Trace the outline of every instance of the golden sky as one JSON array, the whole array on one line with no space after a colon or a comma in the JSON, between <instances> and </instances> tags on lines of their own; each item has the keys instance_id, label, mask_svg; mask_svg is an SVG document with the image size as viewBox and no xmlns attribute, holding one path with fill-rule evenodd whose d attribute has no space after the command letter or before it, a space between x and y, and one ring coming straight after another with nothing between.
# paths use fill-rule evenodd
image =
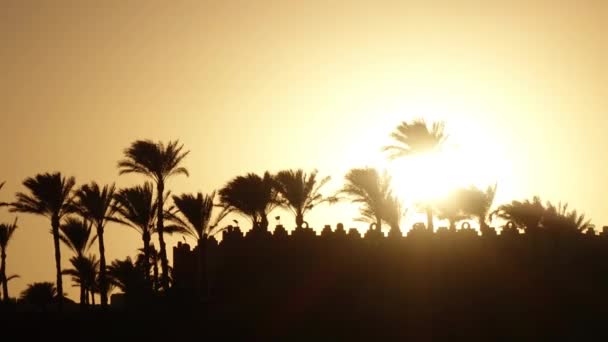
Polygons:
<instances>
[{"instance_id":1,"label":"golden sky","mask_svg":"<svg viewBox=\"0 0 608 342\"><path fill-rule=\"evenodd\" d=\"M608 186L606 150L608 146L608 1L377 1L58 1L3 1L0 12L0 154L3 165L0 178L8 183L0 192L0 200L10 201L25 177L56 170L76 177L79 184L93 180L125 186L143 180L136 176L118 176L116 165L125 147L139 137L165 141L178 138L192 151L186 162L192 176L173 179L168 186L174 193L215 190L237 174L302 167L334 177L327 190L339 188L344 173L351 167L383 163L380 148L388 142L387 136L400 121L420 116L433 120L445 120L453 142L469 152L467 161L445 166L446 178L452 170L484 170L482 183L498 182L498 203L539 194L544 200L565 201L588 214L599 227L608 223L604 193ZM21 214L18 229L8 251L8 273L22 276L11 283L11 295L17 295L29 282L54 279L52 243L47 220ZM107 230L107 260L134 254L141 243L136 233L124 227L111 224ZM352 222L357 210L348 205L318 208L307 218L314 227L342 222L349 226L365 227ZM2 209L0 220L11 221L13 215ZM78 298L67 277L66 286L72 298ZM292 225L292 217L282 213L282 223ZM64 248L64 265L71 255ZM399 190L407 198L408 189Z\"/></svg>"}]
</instances>

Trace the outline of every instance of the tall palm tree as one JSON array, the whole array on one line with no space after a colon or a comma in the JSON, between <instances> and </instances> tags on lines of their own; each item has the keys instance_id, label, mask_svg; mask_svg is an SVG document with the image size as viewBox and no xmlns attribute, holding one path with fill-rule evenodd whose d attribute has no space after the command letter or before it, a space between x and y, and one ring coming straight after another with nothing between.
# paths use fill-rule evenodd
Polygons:
<instances>
[{"instance_id":1,"label":"tall palm tree","mask_svg":"<svg viewBox=\"0 0 608 342\"><path fill-rule=\"evenodd\" d=\"M533 233L537 231L545 213L545 209L539 197L535 196L532 200L518 201L513 201L508 204L501 205L493 212L491 216L495 215L500 218L511 221L518 227L525 229L526 233Z\"/></svg>"},{"instance_id":2,"label":"tall palm tree","mask_svg":"<svg viewBox=\"0 0 608 342\"><path fill-rule=\"evenodd\" d=\"M495 184L494 186L490 186L484 191L473 186L467 189L465 189L463 199L463 206L465 213L474 217L477 218L481 232L489 228L487 221L489 217L491 207L492 207L496 193L497 186Z\"/></svg>"},{"instance_id":3,"label":"tall palm tree","mask_svg":"<svg viewBox=\"0 0 608 342\"><path fill-rule=\"evenodd\" d=\"M360 213L362 217L357 220L372 223L379 232L381 229L382 221L389 221L393 225L398 224L394 217L400 217L401 213L395 214L396 210L400 211L400 207L390 188L391 179L386 171L381 176L376 169L368 168L356 168L349 171L345 176L346 183L342 189L336 194L335 198L340 199L345 196L355 203L361 204Z\"/></svg>"},{"instance_id":4,"label":"tall palm tree","mask_svg":"<svg viewBox=\"0 0 608 342\"><path fill-rule=\"evenodd\" d=\"M219 192L220 201L222 206L230 211L235 211L250 218L253 223L253 229L265 231L268 227L268 220L267 216L276 206L280 204L277 193L274 187L274 181L272 176L268 172L264 172L263 178L251 172L245 176L238 176L226 184Z\"/></svg>"},{"instance_id":5,"label":"tall palm tree","mask_svg":"<svg viewBox=\"0 0 608 342\"><path fill-rule=\"evenodd\" d=\"M136 186L119 190L115 197L119 216L119 222L132 228L138 232L142 236L144 257L143 260L143 267L146 272L145 280L149 284L149 261L151 257L151 236L155 231L154 224L155 226L157 212L156 207L156 202L153 197L153 185L147 181L143 186Z\"/></svg>"},{"instance_id":6,"label":"tall palm tree","mask_svg":"<svg viewBox=\"0 0 608 342\"><path fill-rule=\"evenodd\" d=\"M435 151L441 148L447 139L447 136L444 131L445 124L442 122L435 122L429 127L424 119L419 118L409 122L402 121L390 135L396 144L387 146L382 150L389 153L389 159L392 160ZM434 228L433 221L433 207L431 203L427 203L425 207L427 218L427 228L432 232Z\"/></svg>"},{"instance_id":7,"label":"tall palm tree","mask_svg":"<svg viewBox=\"0 0 608 342\"><path fill-rule=\"evenodd\" d=\"M60 227L61 234L59 239L76 255L69 260L74 268L71 270L65 270L62 274L71 275L74 282L80 286L80 306L84 307L87 297L87 293L90 289L83 280L88 275L84 272L87 271L85 266L87 262L85 254L96 239L91 239L92 228L90 223L86 220L72 217L68 217Z\"/></svg>"},{"instance_id":8,"label":"tall palm tree","mask_svg":"<svg viewBox=\"0 0 608 342\"><path fill-rule=\"evenodd\" d=\"M116 212L116 207L114 203L115 185L113 184L100 187L97 183L93 182L90 184L86 184L76 191L76 199L75 208L80 214L95 225L99 250L100 265L99 269L100 289L100 300L103 308L108 307L106 272L105 247L104 234L105 227L108 221L112 221Z\"/></svg>"},{"instance_id":9,"label":"tall palm tree","mask_svg":"<svg viewBox=\"0 0 608 342\"><path fill-rule=\"evenodd\" d=\"M183 194L180 196L173 196L173 201L178 211L172 215L172 221L184 230L186 234L197 240L197 246L199 259L197 276L199 295L203 296L207 296L206 257L206 242L209 237L215 235L221 231L218 227L219 222L229 213L229 209L224 208L213 218L213 211L214 205L215 191L208 195L204 195L200 192L195 195L189 194Z\"/></svg>"},{"instance_id":10,"label":"tall palm tree","mask_svg":"<svg viewBox=\"0 0 608 342\"><path fill-rule=\"evenodd\" d=\"M14 233L17 228L17 218L12 224L4 223L0 224L0 281L2 285L3 294L3 298L5 302L9 301L8 283L8 279L6 275L6 251L9 243Z\"/></svg>"},{"instance_id":11,"label":"tall palm tree","mask_svg":"<svg viewBox=\"0 0 608 342\"><path fill-rule=\"evenodd\" d=\"M169 287L169 269L164 238L164 221L163 219L165 184L169 177L182 174L188 176L189 174L185 167L180 166L184 158L188 155L189 151L183 151L183 145L180 145L178 141L170 141L166 146L161 142L155 142L148 140L139 140L134 142L131 146L124 151L125 159L119 161L118 166L120 170L120 174L135 173L142 174L150 178L156 183L157 189L157 229L159 236L160 253L162 270L162 285L166 291Z\"/></svg>"},{"instance_id":12,"label":"tall palm tree","mask_svg":"<svg viewBox=\"0 0 608 342\"><path fill-rule=\"evenodd\" d=\"M58 308L61 312L63 304L63 290L61 266L61 256L59 239L60 235L59 231L60 223L64 216L72 210L72 205L73 199L72 190L75 184L75 179L72 177L67 178L58 173L37 174L34 178L28 178L22 183L30 192L30 194L22 193L16 193L17 201L12 206L11 211L16 212L30 213L48 217L51 222L52 232L54 244L55 258L57 290L59 294Z\"/></svg>"},{"instance_id":13,"label":"tall palm tree","mask_svg":"<svg viewBox=\"0 0 608 342\"><path fill-rule=\"evenodd\" d=\"M315 206L327 200L319 192L320 188L324 186L331 178L327 177L320 179L317 178L318 171L316 170L307 175L301 168L296 170L284 170L277 173L274 177L275 183L275 187L281 197L282 202L282 206L291 209L295 216L297 229L302 228L304 222L304 215Z\"/></svg>"}]
</instances>

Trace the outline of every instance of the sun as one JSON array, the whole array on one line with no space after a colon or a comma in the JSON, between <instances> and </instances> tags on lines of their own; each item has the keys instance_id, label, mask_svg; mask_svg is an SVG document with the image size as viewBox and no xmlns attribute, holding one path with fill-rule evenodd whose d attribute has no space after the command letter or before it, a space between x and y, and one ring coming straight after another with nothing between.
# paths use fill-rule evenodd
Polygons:
<instances>
[{"instance_id":1,"label":"sun","mask_svg":"<svg viewBox=\"0 0 608 342\"><path fill-rule=\"evenodd\" d=\"M414 155L390 161L385 159L379 163L378 167L387 171L392 176L392 189L405 205L409 206L438 200L444 197L454 190L465 187L475 186L482 189L500 182L504 169L499 160L492 157L492 147L485 145L473 146L468 145L446 146L439 151Z\"/></svg>"}]
</instances>

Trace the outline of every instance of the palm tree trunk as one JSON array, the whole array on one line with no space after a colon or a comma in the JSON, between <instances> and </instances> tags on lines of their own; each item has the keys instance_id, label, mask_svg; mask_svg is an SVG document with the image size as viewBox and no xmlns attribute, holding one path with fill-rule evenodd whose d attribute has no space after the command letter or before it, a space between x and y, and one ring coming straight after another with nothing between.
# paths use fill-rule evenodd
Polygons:
<instances>
[{"instance_id":1,"label":"palm tree trunk","mask_svg":"<svg viewBox=\"0 0 608 342\"><path fill-rule=\"evenodd\" d=\"M85 286L81 284L80 287L80 306L81 310L85 310L86 306L86 291Z\"/></svg>"},{"instance_id":2,"label":"palm tree trunk","mask_svg":"<svg viewBox=\"0 0 608 342\"><path fill-rule=\"evenodd\" d=\"M449 218L449 230L452 231L456 231L456 223L454 219L455 218Z\"/></svg>"},{"instance_id":3,"label":"palm tree trunk","mask_svg":"<svg viewBox=\"0 0 608 342\"><path fill-rule=\"evenodd\" d=\"M154 261L153 270L154 292L158 292L159 288L158 283L159 275L158 262L158 261L155 257Z\"/></svg>"},{"instance_id":4,"label":"palm tree trunk","mask_svg":"<svg viewBox=\"0 0 608 342\"><path fill-rule=\"evenodd\" d=\"M91 300L93 307L97 304L95 302L95 297L94 290L92 290L90 291L91 295Z\"/></svg>"},{"instance_id":5,"label":"palm tree trunk","mask_svg":"<svg viewBox=\"0 0 608 342\"><path fill-rule=\"evenodd\" d=\"M0 272L0 282L2 283L3 297L4 301L7 302L9 301L8 284L6 273L6 253L4 249L2 249L0 259L1 257Z\"/></svg>"},{"instance_id":6,"label":"palm tree trunk","mask_svg":"<svg viewBox=\"0 0 608 342\"><path fill-rule=\"evenodd\" d=\"M100 257L100 271L99 275L100 283L100 299L102 308L106 309L108 305L107 290L106 267L105 253L104 234L104 228L100 225L97 227L98 241Z\"/></svg>"},{"instance_id":7,"label":"palm tree trunk","mask_svg":"<svg viewBox=\"0 0 608 342\"><path fill-rule=\"evenodd\" d=\"M264 212L261 216L261 227L264 232L268 231L268 226L269 224L267 216Z\"/></svg>"},{"instance_id":8,"label":"palm tree trunk","mask_svg":"<svg viewBox=\"0 0 608 342\"><path fill-rule=\"evenodd\" d=\"M161 265L162 272L161 279L162 287L166 292L169 288L169 270L167 257L166 252L166 248L164 238L164 232L163 211L164 201L163 197L164 193L164 182L159 178L157 185L158 198L157 201L157 230L159 238Z\"/></svg>"},{"instance_id":9,"label":"palm tree trunk","mask_svg":"<svg viewBox=\"0 0 608 342\"><path fill-rule=\"evenodd\" d=\"M297 215L296 213L296 229L301 229L303 227L304 219L303 215L302 213L298 213Z\"/></svg>"},{"instance_id":10,"label":"palm tree trunk","mask_svg":"<svg viewBox=\"0 0 608 342\"><path fill-rule=\"evenodd\" d=\"M143 264L145 281L150 290L152 287L150 281L150 262L149 264L150 256L150 236L148 232L144 232L142 236L142 238L144 245L143 249L144 257Z\"/></svg>"},{"instance_id":11,"label":"palm tree trunk","mask_svg":"<svg viewBox=\"0 0 608 342\"><path fill-rule=\"evenodd\" d=\"M56 284L58 296L58 310L60 313L63 309L63 289L61 267L60 240L59 239L59 227L60 225L59 218L55 216L51 220L54 244L56 275Z\"/></svg>"},{"instance_id":12,"label":"palm tree trunk","mask_svg":"<svg viewBox=\"0 0 608 342\"><path fill-rule=\"evenodd\" d=\"M427 223L427 227L428 231L432 233L434 231L433 216L433 211L430 205L429 204L426 208Z\"/></svg>"}]
</instances>

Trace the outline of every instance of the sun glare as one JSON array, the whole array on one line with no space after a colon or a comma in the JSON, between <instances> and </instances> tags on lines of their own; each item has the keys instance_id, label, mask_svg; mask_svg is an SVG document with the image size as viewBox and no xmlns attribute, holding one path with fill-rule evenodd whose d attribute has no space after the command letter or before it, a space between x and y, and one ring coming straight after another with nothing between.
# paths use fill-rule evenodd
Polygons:
<instances>
[{"instance_id":1,"label":"sun glare","mask_svg":"<svg viewBox=\"0 0 608 342\"><path fill-rule=\"evenodd\" d=\"M394 160L387 160L385 155L380 158L374 158L376 167L382 170L386 170L391 175L393 189L404 205L409 206L443 198L452 191L464 187L475 186L482 189L497 183L504 185L505 174L508 170L500 159L492 157L497 154L492 152L494 147L490 144L476 144L473 140L469 143L460 143L456 145L447 145L440 151L414 155Z\"/></svg>"}]
</instances>

